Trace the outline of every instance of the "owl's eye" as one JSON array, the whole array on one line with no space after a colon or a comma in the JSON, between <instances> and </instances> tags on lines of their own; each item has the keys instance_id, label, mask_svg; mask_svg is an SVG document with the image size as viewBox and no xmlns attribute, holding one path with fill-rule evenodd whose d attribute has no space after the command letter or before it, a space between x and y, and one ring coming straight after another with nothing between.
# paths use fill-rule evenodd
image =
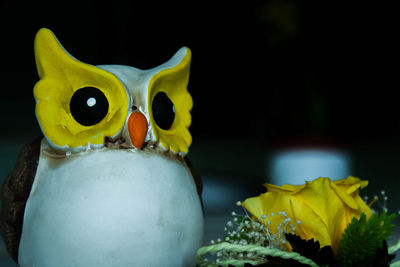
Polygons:
<instances>
[{"instance_id":1,"label":"owl's eye","mask_svg":"<svg viewBox=\"0 0 400 267\"><path fill-rule=\"evenodd\" d=\"M164 130L166 130L170 129L174 121L175 117L175 110L174 105L166 93L162 92L158 92L155 96L152 103L152 108L153 116L154 120L158 126L159 127Z\"/></svg>"},{"instance_id":2,"label":"owl's eye","mask_svg":"<svg viewBox=\"0 0 400 267\"><path fill-rule=\"evenodd\" d=\"M90 126L94 125L98 123L108 114L109 104L106 97L103 92L96 88L92 87L83 87L85 88L78 89L73 95L70 101L70 110L73 117L76 121L82 125L86 126Z\"/></svg>"}]
</instances>

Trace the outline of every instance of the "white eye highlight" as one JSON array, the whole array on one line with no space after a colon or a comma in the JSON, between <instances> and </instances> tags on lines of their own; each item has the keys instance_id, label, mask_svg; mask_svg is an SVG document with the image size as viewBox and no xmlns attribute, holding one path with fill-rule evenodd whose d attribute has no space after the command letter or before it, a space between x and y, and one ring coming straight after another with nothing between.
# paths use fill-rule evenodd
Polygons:
<instances>
[{"instance_id":1,"label":"white eye highlight","mask_svg":"<svg viewBox=\"0 0 400 267\"><path fill-rule=\"evenodd\" d=\"M93 107L96 103L96 99L92 97L91 97L87 100L87 104L89 107Z\"/></svg>"}]
</instances>

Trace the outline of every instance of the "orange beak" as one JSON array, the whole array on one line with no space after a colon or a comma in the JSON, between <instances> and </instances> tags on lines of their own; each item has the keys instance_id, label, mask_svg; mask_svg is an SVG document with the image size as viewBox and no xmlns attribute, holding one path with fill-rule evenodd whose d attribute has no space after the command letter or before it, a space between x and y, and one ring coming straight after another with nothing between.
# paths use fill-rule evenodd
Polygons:
<instances>
[{"instance_id":1,"label":"orange beak","mask_svg":"<svg viewBox=\"0 0 400 267\"><path fill-rule=\"evenodd\" d=\"M148 125L146 117L140 112L135 112L130 115L130 116L128 120L128 129L132 144L138 149L141 149L143 145L146 135L147 135Z\"/></svg>"}]
</instances>

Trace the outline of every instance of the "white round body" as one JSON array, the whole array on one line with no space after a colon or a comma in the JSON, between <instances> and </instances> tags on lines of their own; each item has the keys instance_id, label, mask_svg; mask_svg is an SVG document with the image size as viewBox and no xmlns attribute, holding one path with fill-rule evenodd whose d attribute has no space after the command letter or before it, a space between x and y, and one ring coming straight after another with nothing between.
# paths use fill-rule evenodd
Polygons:
<instances>
[{"instance_id":1,"label":"white round body","mask_svg":"<svg viewBox=\"0 0 400 267\"><path fill-rule=\"evenodd\" d=\"M195 251L201 246L203 234L203 216L200 202L192 176L184 164L176 159L153 152L104 149L97 152L90 152L61 159L50 158L42 151L34 183L26 206L19 250L19 263L22 267L35 266L39 267L72 266L80 267L169 266L195 266Z\"/></svg>"}]
</instances>

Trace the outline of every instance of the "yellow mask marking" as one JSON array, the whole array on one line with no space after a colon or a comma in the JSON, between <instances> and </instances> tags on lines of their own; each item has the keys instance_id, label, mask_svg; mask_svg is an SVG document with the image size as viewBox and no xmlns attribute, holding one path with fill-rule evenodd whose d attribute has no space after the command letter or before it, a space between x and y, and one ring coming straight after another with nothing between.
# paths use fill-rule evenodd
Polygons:
<instances>
[{"instance_id":1,"label":"yellow mask marking","mask_svg":"<svg viewBox=\"0 0 400 267\"><path fill-rule=\"evenodd\" d=\"M85 148L89 143L96 146L101 146L104 142L104 137L108 136L114 137L120 133L126 119L129 106L129 98L124 87L117 77L106 71L91 65L80 62L66 52L51 31L43 28L37 34L35 40L35 55L37 67L41 80L34 86L34 96L36 100L36 115L44 135L54 147L64 150L80 150ZM106 97L109 104L108 112L104 118L95 125L85 126L78 123L71 114L70 109L70 100L76 90L85 87L94 87L103 92Z\"/></svg>"},{"instance_id":2,"label":"yellow mask marking","mask_svg":"<svg viewBox=\"0 0 400 267\"><path fill-rule=\"evenodd\" d=\"M171 68L162 70L153 76L150 81L148 88L149 106L150 120L156 139L160 142L163 147L177 153L180 152L187 153L192 140L191 134L188 129L191 123L191 118L190 111L193 105L193 101L191 96L187 90L190 69L191 55L189 48L186 48L186 54L179 64ZM170 129L166 130L159 128L154 120L152 112L152 103L154 98L158 92L165 92L174 105L175 111L175 118Z\"/></svg>"}]
</instances>

